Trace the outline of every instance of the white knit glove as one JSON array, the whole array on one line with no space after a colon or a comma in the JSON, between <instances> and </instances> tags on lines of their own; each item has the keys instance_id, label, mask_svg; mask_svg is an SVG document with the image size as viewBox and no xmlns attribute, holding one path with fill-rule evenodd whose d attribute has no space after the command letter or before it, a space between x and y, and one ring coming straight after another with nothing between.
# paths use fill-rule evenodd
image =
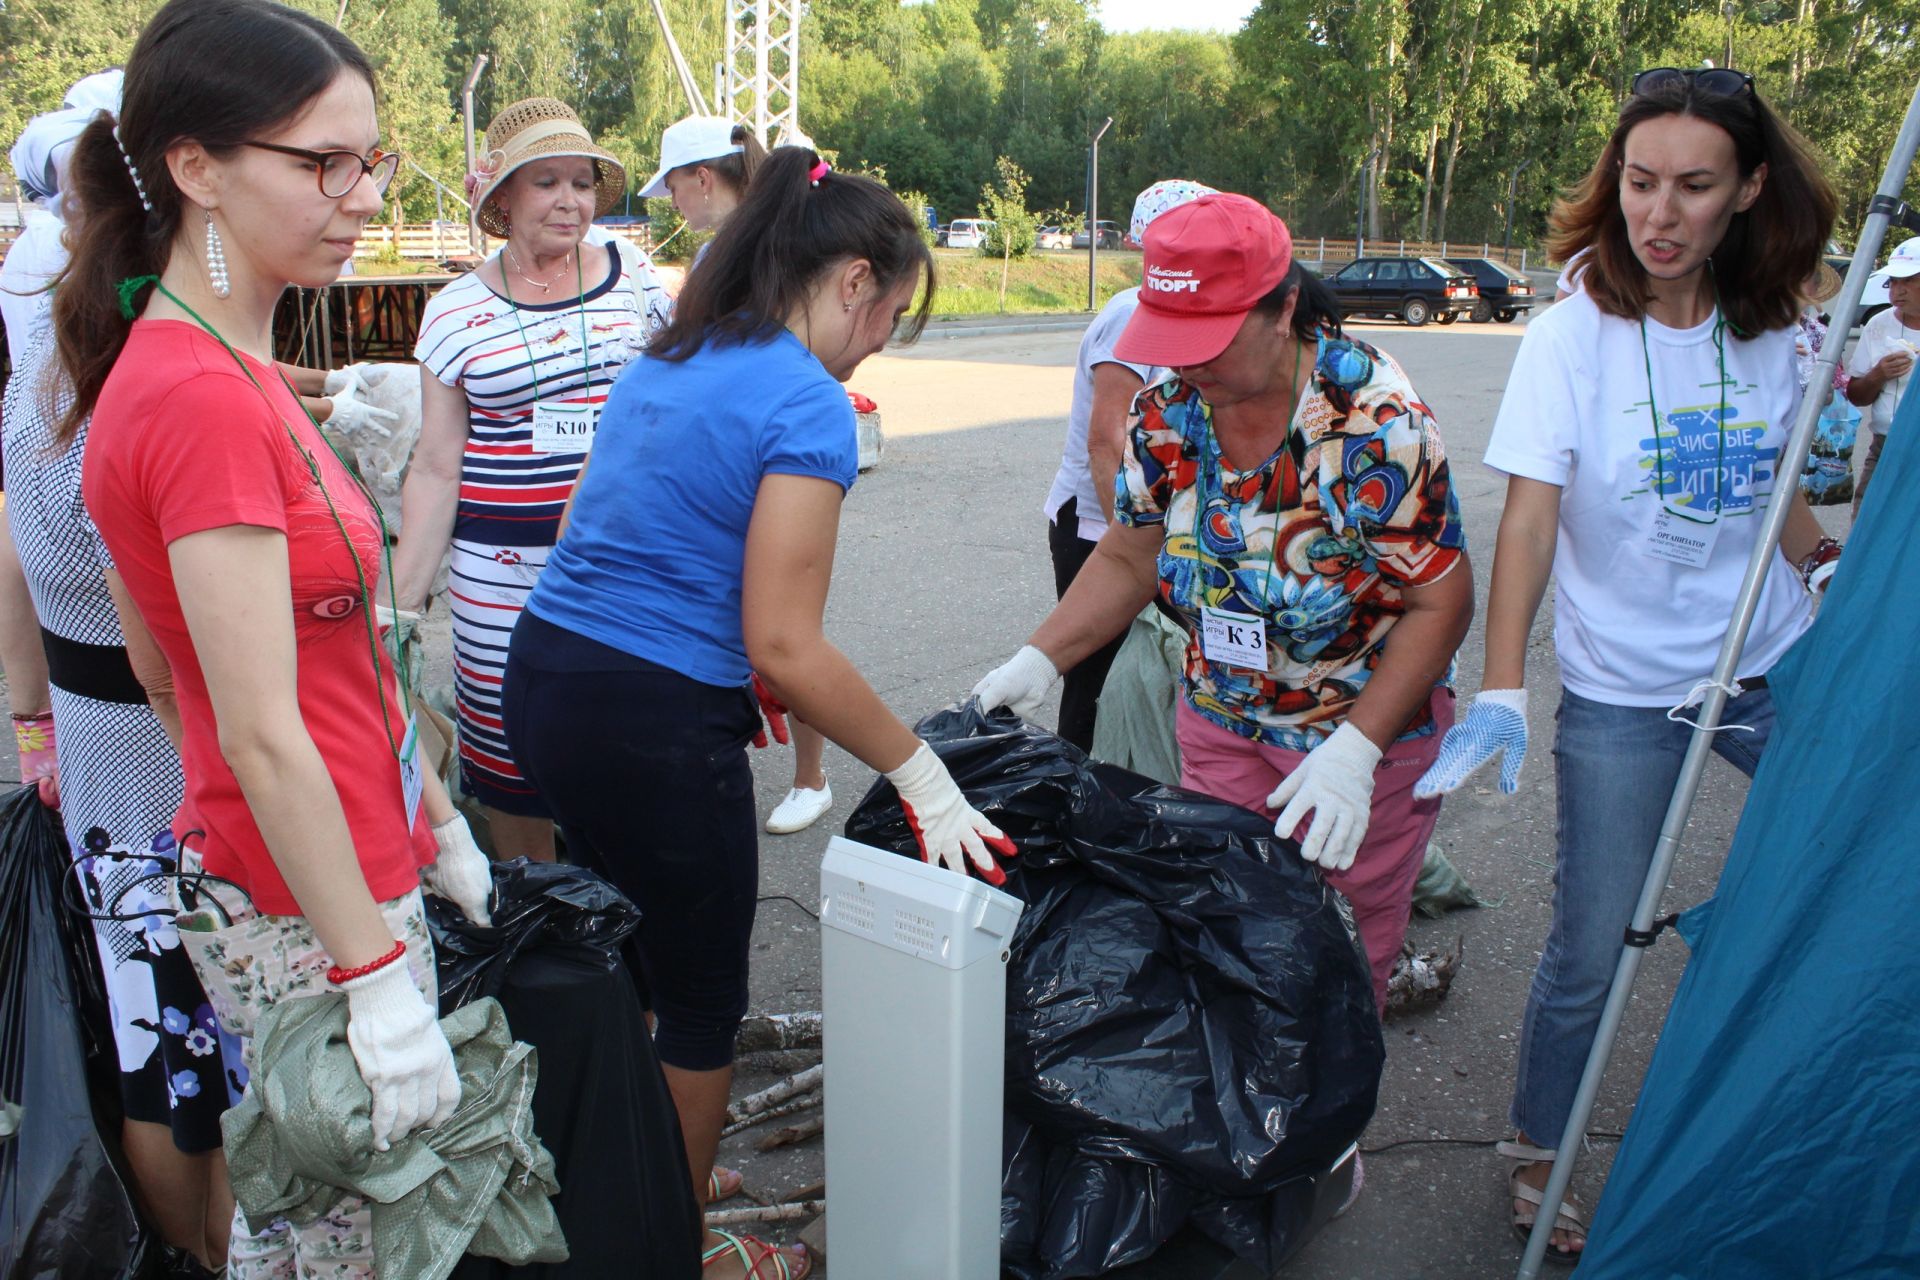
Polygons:
<instances>
[{"instance_id":1,"label":"white knit glove","mask_svg":"<svg viewBox=\"0 0 1920 1280\"><path fill-rule=\"evenodd\" d=\"M422 870L422 883L427 892L453 903L472 924L491 927L489 901L493 886L489 860L477 847L465 817L457 813L445 822L432 828L439 850L438 861Z\"/></svg>"},{"instance_id":2,"label":"white knit glove","mask_svg":"<svg viewBox=\"0 0 1920 1280\"><path fill-rule=\"evenodd\" d=\"M1375 770L1383 752L1350 723L1343 723L1296 767L1267 798L1268 808L1282 808L1274 827L1277 835L1289 839L1310 811L1314 815L1306 837L1300 844L1301 856L1328 871L1344 871L1351 866L1369 825Z\"/></svg>"},{"instance_id":3,"label":"white knit glove","mask_svg":"<svg viewBox=\"0 0 1920 1280\"><path fill-rule=\"evenodd\" d=\"M398 415L394 411L378 408L359 399L353 388L347 388L330 396L331 410L325 424L331 430L344 436L371 435L383 440L391 438L393 425L398 422Z\"/></svg>"},{"instance_id":4,"label":"white knit glove","mask_svg":"<svg viewBox=\"0 0 1920 1280\"><path fill-rule=\"evenodd\" d=\"M968 803L941 760L923 740L905 763L885 775L899 794L908 823L918 840L924 860L965 876L969 858L985 882L997 886L1006 881L989 850L1011 857L1018 851L1012 841Z\"/></svg>"},{"instance_id":5,"label":"white knit glove","mask_svg":"<svg viewBox=\"0 0 1920 1280\"><path fill-rule=\"evenodd\" d=\"M1008 707L1024 720L1038 711L1060 674L1046 654L1032 645L1026 645L1011 659L987 674L973 689L972 694L979 699L983 710L990 711L1003 706Z\"/></svg>"},{"instance_id":6,"label":"white knit glove","mask_svg":"<svg viewBox=\"0 0 1920 1280\"><path fill-rule=\"evenodd\" d=\"M330 398L341 394L351 388L358 389L362 384L362 376L376 366L364 362L351 365L326 373L322 394Z\"/></svg>"},{"instance_id":7,"label":"white knit glove","mask_svg":"<svg viewBox=\"0 0 1920 1280\"><path fill-rule=\"evenodd\" d=\"M451 1048L432 1009L413 982L404 957L373 972L341 984L349 1005L348 1042L372 1098L371 1117L374 1147L382 1152L417 1128L438 1126L456 1111L461 1093Z\"/></svg>"}]
</instances>

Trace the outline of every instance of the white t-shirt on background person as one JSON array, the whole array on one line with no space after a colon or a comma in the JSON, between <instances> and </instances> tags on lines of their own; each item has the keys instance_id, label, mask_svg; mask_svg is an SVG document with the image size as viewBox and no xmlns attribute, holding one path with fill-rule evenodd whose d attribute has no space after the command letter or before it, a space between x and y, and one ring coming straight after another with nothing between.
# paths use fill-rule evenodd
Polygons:
<instances>
[{"instance_id":1,"label":"white t-shirt on background person","mask_svg":"<svg viewBox=\"0 0 1920 1280\"><path fill-rule=\"evenodd\" d=\"M1907 353L1920 361L1920 328L1902 325L1897 308L1890 307L1874 315L1865 323L1848 365L1849 374L1858 376L1870 370L1884 357L1895 352ZM1909 374L1889 381L1873 404L1863 409L1863 420L1874 434L1886 434L1913 375Z\"/></svg>"},{"instance_id":2,"label":"white t-shirt on background person","mask_svg":"<svg viewBox=\"0 0 1920 1280\"><path fill-rule=\"evenodd\" d=\"M1799 400L1791 328L1741 341L1725 334L1726 422L1715 430L1721 399L1713 319L1683 331L1646 320L1644 355L1640 323L1606 315L1581 291L1528 323L1484 459L1494 470L1562 487L1554 574L1557 581L1556 646L1567 690L1612 706L1674 706L1713 671L1769 494L1791 499L1794 483L1775 474ZM1812 621L1810 599L1784 555L1775 554L1738 671L1742 678L1766 673ZM1647 554L1652 528L1667 503L1710 512L1717 491L1725 502L1703 565L1696 567ZM1657 449L1649 408L1648 363L1663 427ZM1664 464L1666 499L1655 486L1656 458Z\"/></svg>"},{"instance_id":3,"label":"white t-shirt on background person","mask_svg":"<svg viewBox=\"0 0 1920 1280\"><path fill-rule=\"evenodd\" d=\"M1112 512L1103 510L1091 478L1088 440L1094 393L1094 369L1101 363L1115 363L1136 373L1148 387L1162 379L1163 370L1119 360L1112 353L1138 303L1138 287L1117 293L1096 316L1083 337L1077 357L1068 428L1060 466L1044 504L1044 513L1051 523L1068 500L1077 499L1076 510L1079 538L1095 542L1104 534Z\"/></svg>"}]
</instances>

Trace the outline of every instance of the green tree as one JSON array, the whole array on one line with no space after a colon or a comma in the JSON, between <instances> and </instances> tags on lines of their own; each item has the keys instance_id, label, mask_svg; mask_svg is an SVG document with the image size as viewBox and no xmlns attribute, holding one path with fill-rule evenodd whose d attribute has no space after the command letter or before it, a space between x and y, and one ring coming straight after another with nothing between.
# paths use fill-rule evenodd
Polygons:
<instances>
[{"instance_id":1,"label":"green tree","mask_svg":"<svg viewBox=\"0 0 1920 1280\"><path fill-rule=\"evenodd\" d=\"M1012 258L1028 256L1034 248L1036 220L1026 206L1027 176L1010 158L1001 156L995 162L996 181L982 188L980 214L993 222L982 245L983 254L1001 257L1003 266L998 307L1004 312L1006 291Z\"/></svg>"}]
</instances>

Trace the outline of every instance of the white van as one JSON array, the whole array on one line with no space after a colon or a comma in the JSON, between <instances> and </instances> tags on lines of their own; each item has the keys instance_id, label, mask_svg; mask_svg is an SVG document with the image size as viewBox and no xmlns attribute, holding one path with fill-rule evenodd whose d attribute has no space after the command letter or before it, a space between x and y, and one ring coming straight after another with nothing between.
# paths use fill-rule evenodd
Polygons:
<instances>
[{"instance_id":1,"label":"white van","mask_svg":"<svg viewBox=\"0 0 1920 1280\"><path fill-rule=\"evenodd\" d=\"M950 224L947 241L948 247L956 249L976 249L985 246L988 231L997 224L991 220L977 219L956 219Z\"/></svg>"}]
</instances>

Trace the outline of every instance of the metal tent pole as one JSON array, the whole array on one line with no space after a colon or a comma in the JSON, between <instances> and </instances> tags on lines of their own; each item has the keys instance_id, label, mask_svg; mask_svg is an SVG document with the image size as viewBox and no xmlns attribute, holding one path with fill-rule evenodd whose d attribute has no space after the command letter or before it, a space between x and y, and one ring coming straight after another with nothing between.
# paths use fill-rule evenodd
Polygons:
<instances>
[{"instance_id":1,"label":"metal tent pole","mask_svg":"<svg viewBox=\"0 0 1920 1280\"><path fill-rule=\"evenodd\" d=\"M1817 419L1828 397L1818 394L1804 395L1791 435L1777 465L1773 501L1769 501L1713 674L1713 684L1701 708L1629 930L1643 942L1625 941L1599 1025L1516 1280L1534 1280L1538 1276L1618 1031L1674 860L1693 805L1712 742L1757 606L1762 585L1785 524L1793 489L1804 466ZM1916 88L1873 201L1835 308L1831 333L1808 382L1810 388L1829 387L1869 275L1893 215L1902 209L1899 197L1920 144L1920 86Z\"/></svg>"}]
</instances>

